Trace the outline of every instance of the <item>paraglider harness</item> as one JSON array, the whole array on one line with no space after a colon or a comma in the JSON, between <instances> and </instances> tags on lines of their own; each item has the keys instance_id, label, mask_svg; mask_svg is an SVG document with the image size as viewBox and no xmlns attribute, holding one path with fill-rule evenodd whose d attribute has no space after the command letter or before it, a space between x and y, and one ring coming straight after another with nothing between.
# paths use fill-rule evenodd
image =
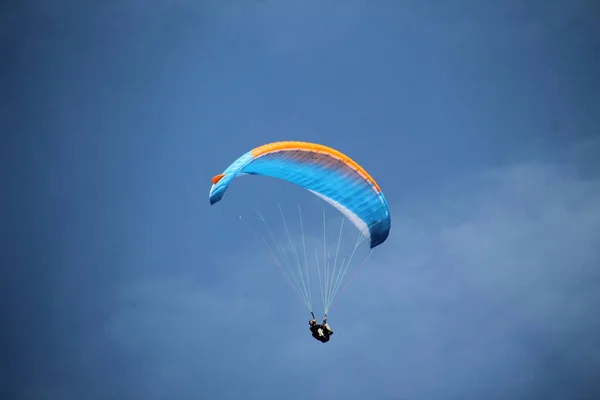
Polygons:
<instances>
[{"instance_id":1,"label":"paraglider harness","mask_svg":"<svg viewBox=\"0 0 600 400\"><path fill-rule=\"evenodd\" d=\"M311 332L313 337L323 343L329 342L330 336L334 333L330 328L327 323L327 316L324 317L322 324L317 324L315 318L314 313L311 312L312 318L309 322Z\"/></svg>"}]
</instances>

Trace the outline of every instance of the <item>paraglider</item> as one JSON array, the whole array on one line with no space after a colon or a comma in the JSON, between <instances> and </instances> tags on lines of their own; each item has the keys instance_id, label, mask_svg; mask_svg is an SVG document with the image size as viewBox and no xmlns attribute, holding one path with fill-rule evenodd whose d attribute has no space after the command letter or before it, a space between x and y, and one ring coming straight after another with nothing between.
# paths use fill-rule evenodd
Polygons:
<instances>
[{"instance_id":1,"label":"paraglider","mask_svg":"<svg viewBox=\"0 0 600 400\"><path fill-rule=\"evenodd\" d=\"M332 334L333 336L333 331L327 323L327 319L326 316L323 320L322 324L317 324L315 318L309 320L310 330L314 339L321 341L319 342L325 343L329 341Z\"/></svg>"},{"instance_id":2,"label":"paraglider","mask_svg":"<svg viewBox=\"0 0 600 400\"><path fill-rule=\"evenodd\" d=\"M293 141L283 141L266 144L255 148L244 154L228 166L224 172L213 177L209 195L210 204L214 205L222 199L229 186L237 177L245 175L259 175L281 179L304 188L316 195L340 211L358 230L362 236L355 247L346 264L342 263L340 270L344 275L360 241L366 240L371 250L385 242L388 237L391 226L391 218L387 201L380 187L364 168L346 155L328 146L313 143ZM328 340L331 333L326 322L327 313L335 297L339 292L342 275L339 281L330 282L323 295L325 320L323 324L311 323L311 332L316 325L317 334L320 338L319 330ZM309 293L305 293L302 297L309 310L314 317Z\"/></svg>"}]
</instances>

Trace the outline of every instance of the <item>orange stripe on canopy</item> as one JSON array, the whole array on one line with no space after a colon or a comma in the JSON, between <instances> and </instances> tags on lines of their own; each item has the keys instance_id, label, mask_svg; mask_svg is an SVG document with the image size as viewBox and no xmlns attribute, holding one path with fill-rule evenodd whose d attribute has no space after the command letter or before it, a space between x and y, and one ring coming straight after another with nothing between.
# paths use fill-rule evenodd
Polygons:
<instances>
[{"instance_id":1,"label":"orange stripe on canopy","mask_svg":"<svg viewBox=\"0 0 600 400\"><path fill-rule=\"evenodd\" d=\"M376 181L370 176L366 170L348 156L334 149L327 146L313 143L294 141L282 141L263 145L251 150L251 155L255 158L271 153L282 151L286 151L303 150L328 155L341 161L355 170L365 179L373 185L378 193L382 191Z\"/></svg>"},{"instance_id":2,"label":"orange stripe on canopy","mask_svg":"<svg viewBox=\"0 0 600 400\"><path fill-rule=\"evenodd\" d=\"M215 185L226 175L222 174L217 174L219 175L214 176L211 180L214 185Z\"/></svg>"}]
</instances>

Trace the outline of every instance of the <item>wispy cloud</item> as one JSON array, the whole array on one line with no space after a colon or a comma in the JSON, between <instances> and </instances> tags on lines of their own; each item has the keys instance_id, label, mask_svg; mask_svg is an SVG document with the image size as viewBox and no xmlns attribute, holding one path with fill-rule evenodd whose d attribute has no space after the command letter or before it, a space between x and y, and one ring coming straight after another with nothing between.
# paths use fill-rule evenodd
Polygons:
<instances>
[{"instance_id":1,"label":"wispy cloud","mask_svg":"<svg viewBox=\"0 0 600 400\"><path fill-rule=\"evenodd\" d=\"M245 398L301 398L281 384L300 376L320 391L341 399L398 395L402 398L432 399L489 397L489 390L496 391L496 397L562 398L589 394L598 389L593 376L600 368L600 354L594 344L600 332L596 311L599 307L600 261L600 180L583 179L568 166L528 163L477 173L443 190L440 196L413 210L395 209L393 235L379 250L376 262L365 270L342 299L332 318L338 335L325 347L310 338L298 300L284 292L275 269L240 267L240 261L230 264L220 286L208 289L198 282L198 276L174 275L147 277L123 287L121 304L108 325L106 335L124 351L150 356L151 374L173 384L175 394L229 393L232 399L243 392L219 387L226 379L244 383ZM188 385L198 373L215 378L202 389ZM263 284L245 285L251 274L264 274ZM254 255L243 255L244 265L253 264ZM276 291L282 301L272 301ZM277 375L279 384L267 377Z\"/></svg>"}]
</instances>

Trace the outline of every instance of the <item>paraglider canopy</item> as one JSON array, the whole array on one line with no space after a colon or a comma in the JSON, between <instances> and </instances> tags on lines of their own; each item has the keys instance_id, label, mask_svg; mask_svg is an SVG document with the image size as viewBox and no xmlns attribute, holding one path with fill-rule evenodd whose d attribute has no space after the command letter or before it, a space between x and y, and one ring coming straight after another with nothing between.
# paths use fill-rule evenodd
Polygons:
<instances>
[{"instance_id":1,"label":"paraglider canopy","mask_svg":"<svg viewBox=\"0 0 600 400\"><path fill-rule=\"evenodd\" d=\"M377 183L364 168L346 155L332 148L319 144L294 141L283 141L268 144L254 148L237 159L222 173L213 177L209 197L211 205L220 201L232 181L240 175L261 175L281 179L300 186L310 191L338 209L354 224L368 241L371 249L381 244L387 239L391 226L389 207L382 191Z\"/></svg>"}]
</instances>

